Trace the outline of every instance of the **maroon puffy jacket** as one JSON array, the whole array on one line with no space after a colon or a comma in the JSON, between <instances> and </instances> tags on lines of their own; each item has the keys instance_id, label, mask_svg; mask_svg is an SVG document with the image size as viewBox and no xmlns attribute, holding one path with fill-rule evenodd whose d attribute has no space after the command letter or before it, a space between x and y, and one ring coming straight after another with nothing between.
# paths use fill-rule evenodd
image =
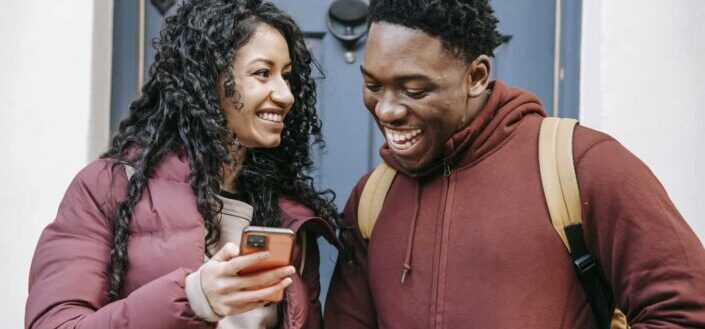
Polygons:
<instances>
[{"instance_id":1,"label":"maroon puffy jacket","mask_svg":"<svg viewBox=\"0 0 705 329\"><path fill-rule=\"evenodd\" d=\"M109 159L100 159L87 166L75 178L66 192L55 219L43 232L37 246L30 270L28 299L26 305L25 328L212 328L214 324L201 321L190 308L184 290L184 282L187 275L203 263L205 251L205 229L202 217L196 207L195 196L189 183L190 168L185 158L173 154L165 157L155 169L143 191L142 198L134 209L128 246L129 266L124 278L124 299L107 304L109 254L113 244L112 219L118 202L124 199L127 180L124 167ZM317 328L321 326L321 313L319 301L318 252L315 238L309 238L304 274L292 276L295 282L287 289L281 328ZM323 234L327 239L335 239L333 228L325 221L316 217L310 209L290 199L282 197L280 203L282 226L315 235ZM294 265L299 268L301 246L297 245L294 251Z\"/></svg>"}]
</instances>

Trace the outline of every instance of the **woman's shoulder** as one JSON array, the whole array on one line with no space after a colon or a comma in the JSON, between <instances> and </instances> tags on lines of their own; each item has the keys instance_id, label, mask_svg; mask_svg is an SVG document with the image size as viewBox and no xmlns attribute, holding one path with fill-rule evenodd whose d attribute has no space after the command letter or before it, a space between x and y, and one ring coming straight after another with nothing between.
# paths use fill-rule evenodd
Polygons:
<instances>
[{"instance_id":1,"label":"woman's shoulder","mask_svg":"<svg viewBox=\"0 0 705 329\"><path fill-rule=\"evenodd\" d=\"M331 219L325 219L318 216L311 208L297 200L289 196L279 196L279 202L280 214L282 223L282 227L287 227L297 231L303 227L308 232L325 237L331 243L339 245L335 233L335 225Z\"/></svg>"},{"instance_id":2,"label":"woman's shoulder","mask_svg":"<svg viewBox=\"0 0 705 329\"><path fill-rule=\"evenodd\" d=\"M125 171L125 166L113 158L101 158L95 160L87 165L76 174L70 186L75 188L80 187L86 192L101 192L110 190L112 185L123 185L123 190L127 179Z\"/></svg>"},{"instance_id":3,"label":"woman's shoulder","mask_svg":"<svg viewBox=\"0 0 705 329\"><path fill-rule=\"evenodd\" d=\"M76 176L74 180L86 182L93 182L96 187L105 186L105 183L113 184L115 180L127 182L127 176L125 163L114 158L99 158L85 166ZM188 161L185 156L170 151L159 160L152 171L149 179L164 179L166 180L189 183L190 167Z\"/></svg>"},{"instance_id":4,"label":"woman's shoulder","mask_svg":"<svg viewBox=\"0 0 705 329\"><path fill-rule=\"evenodd\" d=\"M278 202L280 210L282 217L289 217L293 220L301 220L316 217L315 212L311 208L297 200L289 196L281 195Z\"/></svg>"},{"instance_id":5,"label":"woman's shoulder","mask_svg":"<svg viewBox=\"0 0 705 329\"><path fill-rule=\"evenodd\" d=\"M127 183L127 177L124 165L115 159L111 158L101 158L95 160L87 165L76 174L68 188L62 204L76 202L84 203L90 201L95 204L104 211L109 208L118 200L122 200L125 194Z\"/></svg>"}]
</instances>

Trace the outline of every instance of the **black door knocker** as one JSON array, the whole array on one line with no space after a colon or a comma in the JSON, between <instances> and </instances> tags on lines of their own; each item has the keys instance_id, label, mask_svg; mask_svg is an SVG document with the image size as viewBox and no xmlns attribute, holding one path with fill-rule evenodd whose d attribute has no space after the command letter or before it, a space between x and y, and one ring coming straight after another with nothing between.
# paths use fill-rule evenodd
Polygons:
<instances>
[{"instance_id":1,"label":"black door knocker","mask_svg":"<svg viewBox=\"0 0 705 329\"><path fill-rule=\"evenodd\" d=\"M163 17L175 3L175 0L151 0L151 2L158 10L161 14Z\"/></svg>"},{"instance_id":2,"label":"black door knocker","mask_svg":"<svg viewBox=\"0 0 705 329\"><path fill-rule=\"evenodd\" d=\"M356 59L356 52L358 44L362 37L366 35L368 27L366 23L368 10L368 4L360 0L337 0L332 3L329 8L327 18L327 28L338 40L342 42L346 50L345 55L345 59L347 63L354 63Z\"/></svg>"}]
</instances>

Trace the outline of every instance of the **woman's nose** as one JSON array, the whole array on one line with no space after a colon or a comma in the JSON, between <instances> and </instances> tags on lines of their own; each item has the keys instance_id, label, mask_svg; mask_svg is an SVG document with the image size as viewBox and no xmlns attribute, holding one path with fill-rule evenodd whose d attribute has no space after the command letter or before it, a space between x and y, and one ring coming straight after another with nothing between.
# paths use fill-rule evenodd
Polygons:
<instances>
[{"instance_id":1,"label":"woman's nose","mask_svg":"<svg viewBox=\"0 0 705 329\"><path fill-rule=\"evenodd\" d=\"M279 78L274 84L273 88L271 92L271 96L272 100L278 104L283 107L288 107L292 106L295 100L290 87L286 80L283 78Z\"/></svg>"}]
</instances>

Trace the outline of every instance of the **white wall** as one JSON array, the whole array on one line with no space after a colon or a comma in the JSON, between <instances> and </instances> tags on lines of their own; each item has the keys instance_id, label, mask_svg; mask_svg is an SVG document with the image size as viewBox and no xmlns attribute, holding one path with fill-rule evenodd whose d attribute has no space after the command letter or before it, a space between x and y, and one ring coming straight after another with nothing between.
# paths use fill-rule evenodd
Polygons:
<instances>
[{"instance_id":1,"label":"white wall","mask_svg":"<svg viewBox=\"0 0 705 329\"><path fill-rule=\"evenodd\" d=\"M94 158L98 148L104 149L107 141L112 21L112 1L65 0L61 1L27 0L20 1L0 0L0 90L0 213L0 251L3 255L0 290L0 328L22 328L29 266L35 245L42 228L54 218L56 210L65 189L76 172L86 164L89 158Z\"/></svg>"},{"instance_id":2,"label":"white wall","mask_svg":"<svg viewBox=\"0 0 705 329\"><path fill-rule=\"evenodd\" d=\"M581 124L609 133L644 161L661 181L679 210L700 237L701 241L705 241L705 137L705 0L619 0L583 0L583 12L581 62Z\"/></svg>"}]
</instances>

